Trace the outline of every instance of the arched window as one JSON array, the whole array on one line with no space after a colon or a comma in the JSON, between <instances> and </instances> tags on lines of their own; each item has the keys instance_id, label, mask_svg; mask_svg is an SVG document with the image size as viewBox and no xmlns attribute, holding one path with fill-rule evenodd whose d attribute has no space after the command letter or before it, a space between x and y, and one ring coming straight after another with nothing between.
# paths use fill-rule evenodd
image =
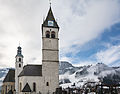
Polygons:
<instances>
[{"instance_id":1,"label":"arched window","mask_svg":"<svg viewBox=\"0 0 120 94\"><path fill-rule=\"evenodd\" d=\"M48 31L46 31L46 38L50 38L50 32Z\"/></svg>"},{"instance_id":2,"label":"arched window","mask_svg":"<svg viewBox=\"0 0 120 94\"><path fill-rule=\"evenodd\" d=\"M21 64L19 64L19 67L21 67Z\"/></svg>"},{"instance_id":3,"label":"arched window","mask_svg":"<svg viewBox=\"0 0 120 94\"><path fill-rule=\"evenodd\" d=\"M20 83L20 93L22 90L22 83Z\"/></svg>"},{"instance_id":4,"label":"arched window","mask_svg":"<svg viewBox=\"0 0 120 94\"><path fill-rule=\"evenodd\" d=\"M7 92L7 84L6 86L5 90L6 88L6 94Z\"/></svg>"},{"instance_id":5,"label":"arched window","mask_svg":"<svg viewBox=\"0 0 120 94\"><path fill-rule=\"evenodd\" d=\"M13 90L12 84L11 86L11 90Z\"/></svg>"},{"instance_id":6,"label":"arched window","mask_svg":"<svg viewBox=\"0 0 120 94\"><path fill-rule=\"evenodd\" d=\"M36 83L34 81L33 86L33 90L35 93L36 89Z\"/></svg>"},{"instance_id":7,"label":"arched window","mask_svg":"<svg viewBox=\"0 0 120 94\"><path fill-rule=\"evenodd\" d=\"M46 86L49 86L49 82L48 83L47 81Z\"/></svg>"},{"instance_id":8,"label":"arched window","mask_svg":"<svg viewBox=\"0 0 120 94\"><path fill-rule=\"evenodd\" d=\"M51 38L55 38L55 32L53 30L51 33Z\"/></svg>"},{"instance_id":9,"label":"arched window","mask_svg":"<svg viewBox=\"0 0 120 94\"><path fill-rule=\"evenodd\" d=\"M21 62L21 58L19 58L19 62Z\"/></svg>"}]
</instances>

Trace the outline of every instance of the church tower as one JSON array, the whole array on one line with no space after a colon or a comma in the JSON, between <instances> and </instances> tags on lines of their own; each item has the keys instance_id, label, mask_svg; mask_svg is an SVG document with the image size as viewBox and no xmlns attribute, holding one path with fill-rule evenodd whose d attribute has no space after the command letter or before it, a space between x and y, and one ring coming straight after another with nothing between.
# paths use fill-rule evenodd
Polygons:
<instances>
[{"instance_id":1,"label":"church tower","mask_svg":"<svg viewBox=\"0 0 120 94\"><path fill-rule=\"evenodd\" d=\"M23 69L23 59L22 50L20 49L23 49L19 46L17 49L17 54L15 58L16 58L15 67L15 86L16 94L18 94L18 90L19 86L18 81L18 76Z\"/></svg>"},{"instance_id":2,"label":"church tower","mask_svg":"<svg viewBox=\"0 0 120 94\"><path fill-rule=\"evenodd\" d=\"M58 37L59 27L53 15L53 13L50 5L50 10L49 8L48 14L42 25L42 73L44 81L45 88L43 89L45 89L44 92L45 90L44 94L53 94L53 91L54 93L57 87L58 89L59 85L59 39Z\"/></svg>"}]
</instances>

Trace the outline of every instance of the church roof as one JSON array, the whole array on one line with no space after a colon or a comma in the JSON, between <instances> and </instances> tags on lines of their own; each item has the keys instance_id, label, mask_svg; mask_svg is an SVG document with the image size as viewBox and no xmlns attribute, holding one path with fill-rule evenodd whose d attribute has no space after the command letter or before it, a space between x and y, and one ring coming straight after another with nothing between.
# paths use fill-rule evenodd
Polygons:
<instances>
[{"instance_id":1,"label":"church roof","mask_svg":"<svg viewBox=\"0 0 120 94\"><path fill-rule=\"evenodd\" d=\"M59 28L59 27L56 21L55 20L51 7L51 5L47 16L45 20L42 25L42 26L55 28ZM53 21L54 22L54 26L48 26L48 21Z\"/></svg>"},{"instance_id":2,"label":"church roof","mask_svg":"<svg viewBox=\"0 0 120 94\"><path fill-rule=\"evenodd\" d=\"M24 66L24 67L22 71L19 75L19 77L24 76L42 76L42 65L28 65Z\"/></svg>"},{"instance_id":3,"label":"church roof","mask_svg":"<svg viewBox=\"0 0 120 94\"><path fill-rule=\"evenodd\" d=\"M15 82L15 70L13 69L9 69L9 70L3 81L4 82Z\"/></svg>"},{"instance_id":4,"label":"church roof","mask_svg":"<svg viewBox=\"0 0 120 94\"><path fill-rule=\"evenodd\" d=\"M27 82L25 86L22 91L23 92L31 92L31 89L28 83Z\"/></svg>"}]
</instances>

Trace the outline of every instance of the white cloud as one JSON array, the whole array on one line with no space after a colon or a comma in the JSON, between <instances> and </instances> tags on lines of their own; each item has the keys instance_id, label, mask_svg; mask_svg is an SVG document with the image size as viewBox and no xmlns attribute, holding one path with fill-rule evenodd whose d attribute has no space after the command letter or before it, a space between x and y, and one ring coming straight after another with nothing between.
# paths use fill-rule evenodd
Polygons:
<instances>
[{"instance_id":1,"label":"white cloud","mask_svg":"<svg viewBox=\"0 0 120 94\"><path fill-rule=\"evenodd\" d=\"M41 63L41 26L43 18L47 14L48 10L48 5L49 7L48 1L44 0L11 0L13 1L7 0L0 0L0 37L1 37L0 41L0 45L5 45L4 46L0 46L0 53L2 56L0 60L1 64L4 64L8 66L14 66L15 59L14 58L16 54L16 48L18 45L19 41L21 41L21 43L23 50L23 54L25 58L25 64L30 63ZM77 50L78 52L80 46L97 37L102 33L104 29L109 27L120 19L120 4L117 2L120 0L67 0L55 0L53 1L52 2L52 6L54 14L57 19L60 26L60 42L61 54L66 57L65 54L71 51L73 53L77 53ZM74 48L73 45L77 45Z\"/></svg>"},{"instance_id":2,"label":"white cloud","mask_svg":"<svg viewBox=\"0 0 120 94\"><path fill-rule=\"evenodd\" d=\"M108 28L115 23L120 20L120 9L119 5L120 5L117 1L119 0L81 0L77 2L77 3L73 1L74 2L68 2L70 1L66 0L60 10L57 10L57 14L59 14L60 21L59 21L61 25L61 29L60 33L61 37L61 47L65 47L66 48L71 47L71 45L82 45L87 42L97 37L103 32L105 28ZM70 6L74 5L72 6L75 6L75 9L72 9L74 8ZM60 3L64 3L61 0L60 1ZM83 6L80 6L81 5ZM72 5L71 4L72 3Z\"/></svg>"},{"instance_id":3,"label":"white cloud","mask_svg":"<svg viewBox=\"0 0 120 94\"><path fill-rule=\"evenodd\" d=\"M117 62L119 59L120 61L120 45L116 46L112 46L107 49L103 51L98 52L96 55L97 61L100 62L104 63L108 65L110 65Z\"/></svg>"},{"instance_id":4,"label":"white cloud","mask_svg":"<svg viewBox=\"0 0 120 94\"><path fill-rule=\"evenodd\" d=\"M83 49L80 49L81 45L82 45L98 37L99 37L100 34L104 32L104 29L109 28L114 24L120 21L120 3L118 3L118 0L81 0L76 2L76 0L71 2L70 2L67 0L66 0L62 6L63 7L59 7L61 8L57 10L58 18L60 18L59 21L60 25L61 23L60 39L61 53L64 54L71 52L72 52L73 55ZM60 0L58 4L59 4L63 3L63 2L64 1ZM72 46L75 45L77 46Z\"/></svg>"},{"instance_id":5,"label":"white cloud","mask_svg":"<svg viewBox=\"0 0 120 94\"><path fill-rule=\"evenodd\" d=\"M72 62L72 59L65 56L64 55L61 59L60 57L60 61L67 61Z\"/></svg>"}]
</instances>

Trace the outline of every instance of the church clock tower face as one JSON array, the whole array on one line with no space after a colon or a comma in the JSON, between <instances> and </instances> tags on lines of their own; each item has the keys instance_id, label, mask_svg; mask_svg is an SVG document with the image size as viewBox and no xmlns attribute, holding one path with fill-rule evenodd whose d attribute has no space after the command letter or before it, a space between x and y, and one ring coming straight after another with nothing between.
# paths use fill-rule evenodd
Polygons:
<instances>
[{"instance_id":1,"label":"church clock tower face","mask_svg":"<svg viewBox=\"0 0 120 94\"><path fill-rule=\"evenodd\" d=\"M54 26L54 22L52 21L48 21L48 26Z\"/></svg>"}]
</instances>

